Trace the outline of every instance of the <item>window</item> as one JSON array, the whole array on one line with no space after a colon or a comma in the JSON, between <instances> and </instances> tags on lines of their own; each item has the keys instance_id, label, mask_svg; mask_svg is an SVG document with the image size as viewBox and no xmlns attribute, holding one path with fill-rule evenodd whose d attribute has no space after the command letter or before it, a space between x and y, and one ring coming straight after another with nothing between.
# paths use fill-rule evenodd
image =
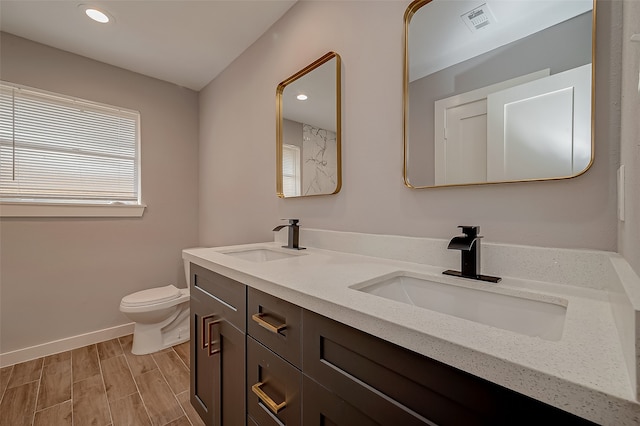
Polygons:
<instances>
[{"instance_id":1,"label":"window","mask_svg":"<svg viewBox=\"0 0 640 426\"><path fill-rule=\"evenodd\" d=\"M300 150L299 146L283 144L283 192L285 196L299 196L301 192L300 157Z\"/></svg>"},{"instance_id":2,"label":"window","mask_svg":"<svg viewBox=\"0 0 640 426\"><path fill-rule=\"evenodd\" d=\"M36 89L0 82L0 196L3 217L18 207L29 205L45 206L50 213L52 206L66 206L65 215L73 215L67 207L100 207L100 214L76 214L94 216L140 216L142 211L140 195L139 148L139 112L132 111L41 91ZM128 214L112 212L104 215L105 207L138 207L139 214Z\"/></svg>"}]
</instances>

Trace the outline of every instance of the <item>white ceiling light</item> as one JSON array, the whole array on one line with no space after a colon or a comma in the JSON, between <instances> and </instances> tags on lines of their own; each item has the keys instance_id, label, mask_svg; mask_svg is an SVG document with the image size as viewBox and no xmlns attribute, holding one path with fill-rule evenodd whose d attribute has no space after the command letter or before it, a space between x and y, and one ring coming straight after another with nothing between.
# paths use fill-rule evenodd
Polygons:
<instances>
[{"instance_id":1,"label":"white ceiling light","mask_svg":"<svg viewBox=\"0 0 640 426\"><path fill-rule=\"evenodd\" d=\"M304 94L298 94L296 98L301 101L307 100L308 98L308 96Z\"/></svg>"},{"instance_id":2,"label":"white ceiling light","mask_svg":"<svg viewBox=\"0 0 640 426\"><path fill-rule=\"evenodd\" d=\"M113 19L108 13L91 6L81 4L79 6L84 12L88 17L97 22L102 23L107 23L113 20Z\"/></svg>"},{"instance_id":3,"label":"white ceiling light","mask_svg":"<svg viewBox=\"0 0 640 426\"><path fill-rule=\"evenodd\" d=\"M100 23L108 23L110 19L109 18L106 14L96 9L90 8L89 8L85 10L86 15L95 21L99 22Z\"/></svg>"}]
</instances>

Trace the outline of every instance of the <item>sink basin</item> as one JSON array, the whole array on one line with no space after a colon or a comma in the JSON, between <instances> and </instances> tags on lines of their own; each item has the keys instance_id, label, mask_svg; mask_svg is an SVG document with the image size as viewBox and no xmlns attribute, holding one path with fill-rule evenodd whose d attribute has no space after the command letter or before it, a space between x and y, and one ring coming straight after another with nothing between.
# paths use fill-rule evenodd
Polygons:
<instances>
[{"instance_id":1,"label":"sink basin","mask_svg":"<svg viewBox=\"0 0 640 426\"><path fill-rule=\"evenodd\" d=\"M566 300L557 299L557 303L536 299L539 295L532 294L531 297L502 294L489 291L433 281L429 279L405 273L399 273L350 287L359 291L441 313L530 336L536 336L546 340L559 341L562 335L566 311Z\"/></svg>"},{"instance_id":2,"label":"sink basin","mask_svg":"<svg viewBox=\"0 0 640 426\"><path fill-rule=\"evenodd\" d=\"M263 262L270 261L298 256L300 254L289 253L282 251L264 248L255 248L257 249L252 249L237 251L233 251L223 252L223 254L246 260L256 262Z\"/></svg>"}]
</instances>

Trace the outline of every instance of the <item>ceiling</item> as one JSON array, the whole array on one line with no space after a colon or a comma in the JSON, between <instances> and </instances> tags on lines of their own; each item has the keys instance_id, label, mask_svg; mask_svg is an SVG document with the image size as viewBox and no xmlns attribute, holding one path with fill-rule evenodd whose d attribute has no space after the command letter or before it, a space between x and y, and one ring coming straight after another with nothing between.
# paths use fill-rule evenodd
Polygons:
<instances>
[{"instance_id":1,"label":"ceiling","mask_svg":"<svg viewBox=\"0 0 640 426\"><path fill-rule=\"evenodd\" d=\"M593 0L458 0L434 0L421 8L411 17L409 39L410 81L412 81L520 39L589 11L593 9ZM489 6L488 10L484 9L484 16L489 15L488 24L477 30L472 30L464 18L481 6Z\"/></svg>"},{"instance_id":2,"label":"ceiling","mask_svg":"<svg viewBox=\"0 0 640 426\"><path fill-rule=\"evenodd\" d=\"M337 85L336 77L338 69L337 58L333 58L290 83L284 89L282 95L282 112L284 118L335 132L337 128ZM301 101L296 98L300 93L308 96L307 100Z\"/></svg>"},{"instance_id":3,"label":"ceiling","mask_svg":"<svg viewBox=\"0 0 640 426\"><path fill-rule=\"evenodd\" d=\"M298 0L140 0L136 1L120 0L95 1L91 0L0 0L0 30L60 49L199 91L221 72L275 23ZM106 24L96 23L85 16L82 5L90 5L106 12L114 19Z\"/></svg>"}]
</instances>

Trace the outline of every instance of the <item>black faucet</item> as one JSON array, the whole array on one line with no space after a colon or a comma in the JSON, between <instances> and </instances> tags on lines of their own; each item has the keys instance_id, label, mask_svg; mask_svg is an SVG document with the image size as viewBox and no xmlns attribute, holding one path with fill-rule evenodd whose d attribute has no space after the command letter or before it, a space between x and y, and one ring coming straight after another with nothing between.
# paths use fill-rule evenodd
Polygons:
<instances>
[{"instance_id":1,"label":"black faucet","mask_svg":"<svg viewBox=\"0 0 640 426\"><path fill-rule=\"evenodd\" d=\"M278 231L285 227L289 227L288 240L288 245L281 247L286 248L300 250L307 249L303 247L299 247L299 224L298 226L299 219L289 219L289 225L280 225L274 228L273 231Z\"/></svg>"},{"instance_id":2,"label":"black faucet","mask_svg":"<svg viewBox=\"0 0 640 426\"><path fill-rule=\"evenodd\" d=\"M479 274L480 268L481 240L482 236L478 235L479 231L479 226L457 226L462 229L464 235L455 237L449 242L448 249L461 250L461 271L447 270L443 272L443 274L491 282L495 283L499 282L502 278L484 275Z\"/></svg>"}]
</instances>

